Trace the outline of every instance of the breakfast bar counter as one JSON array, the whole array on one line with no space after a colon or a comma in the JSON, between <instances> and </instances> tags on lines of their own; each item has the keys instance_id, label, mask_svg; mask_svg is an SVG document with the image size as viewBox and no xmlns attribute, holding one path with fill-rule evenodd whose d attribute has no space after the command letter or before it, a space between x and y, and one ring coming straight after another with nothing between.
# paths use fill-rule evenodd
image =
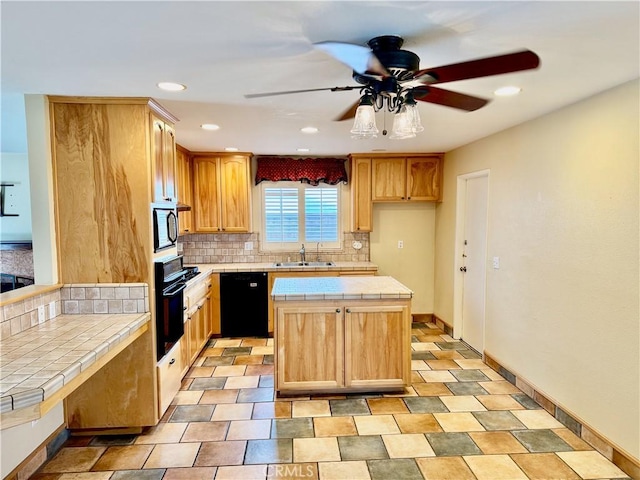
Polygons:
<instances>
[{"instance_id":1,"label":"breakfast bar counter","mask_svg":"<svg viewBox=\"0 0 640 480\"><path fill-rule=\"evenodd\" d=\"M410 344L412 291L392 277L384 276L363 277L332 277L276 278L271 294L274 307L275 329L275 388L278 394L367 392L402 391L410 385L411 343Z\"/></svg>"}]
</instances>

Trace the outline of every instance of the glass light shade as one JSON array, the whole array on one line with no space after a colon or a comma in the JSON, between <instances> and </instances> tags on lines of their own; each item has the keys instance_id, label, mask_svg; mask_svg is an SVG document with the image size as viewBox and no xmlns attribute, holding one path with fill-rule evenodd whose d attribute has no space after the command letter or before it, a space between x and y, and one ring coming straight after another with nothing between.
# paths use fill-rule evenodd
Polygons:
<instances>
[{"instance_id":1,"label":"glass light shade","mask_svg":"<svg viewBox=\"0 0 640 480\"><path fill-rule=\"evenodd\" d=\"M404 105L399 112L400 113L395 114L393 122L392 132L389 138L392 139L406 139L415 137L416 135L412 128L411 117L407 109Z\"/></svg>"},{"instance_id":2,"label":"glass light shade","mask_svg":"<svg viewBox=\"0 0 640 480\"><path fill-rule=\"evenodd\" d=\"M414 104L407 103L405 106L410 123L412 131L416 133L424 131L424 127L422 126L420 117L419 112L417 106L414 101Z\"/></svg>"},{"instance_id":3,"label":"glass light shade","mask_svg":"<svg viewBox=\"0 0 640 480\"><path fill-rule=\"evenodd\" d=\"M373 105L363 105L361 104L356 111L353 127L350 132L353 133L352 138L361 139L376 138L379 131L378 132L375 119L375 111Z\"/></svg>"}]
</instances>

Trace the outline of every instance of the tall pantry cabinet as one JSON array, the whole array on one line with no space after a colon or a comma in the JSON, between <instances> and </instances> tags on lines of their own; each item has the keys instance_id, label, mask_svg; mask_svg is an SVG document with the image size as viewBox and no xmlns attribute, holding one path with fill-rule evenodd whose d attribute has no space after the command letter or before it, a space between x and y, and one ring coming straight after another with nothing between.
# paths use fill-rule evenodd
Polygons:
<instances>
[{"instance_id":1,"label":"tall pantry cabinet","mask_svg":"<svg viewBox=\"0 0 640 480\"><path fill-rule=\"evenodd\" d=\"M153 296L153 242L150 203L156 200L175 199L175 143L173 128L177 119L151 98L110 98L49 96L54 189L60 282L65 284L78 283L148 283L151 300ZM139 427L156 424L159 420L155 352L155 326L152 320L150 330L66 399L67 420L71 428ZM153 317L155 302L149 301Z\"/></svg>"}]
</instances>

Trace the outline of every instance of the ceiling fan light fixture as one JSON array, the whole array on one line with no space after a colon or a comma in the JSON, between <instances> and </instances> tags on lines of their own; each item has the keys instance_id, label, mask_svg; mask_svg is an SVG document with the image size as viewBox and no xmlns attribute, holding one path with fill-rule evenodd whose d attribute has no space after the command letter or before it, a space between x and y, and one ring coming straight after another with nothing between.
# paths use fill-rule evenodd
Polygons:
<instances>
[{"instance_id":1,"label":"ceiling fan light fixture","mask_svg":"<svg viewBox=\"0 0 640 480\"><path fill-rule=\"evenodd\" d=\"M416 136L416 132L413 130L411 113L407 109L407 108L404 104L398 113L394 115L393 125L391 134L388 138L399 140L413 138Z\"/></svg>"},{"instance_id":2,"label":"ceiling fan light fixture","mask_svg":"<svg viewBox=\"0 0 640 480\"><path fill-rule=\"evenodd\" d=\"M412 92L408 92L405 98L404 107L406 111L409 118L411 129L414 133L418 133L424 131L424 127L422 126L417 104L413 96Z\"/></svg>"},{"instance_id":3,"label":"ceiling fan light fixture","mask_svg":"<svg viewBox=\"0 0 640 480\"><path fill-rule=\"evenodd\" d=\"M366 94L361 97L360 103L356 111L354 122L351 132L354 139L361 139L376 138L379 131L376 125L374 104L372 96L370 94Z\"/></svg>"}]
</instances>

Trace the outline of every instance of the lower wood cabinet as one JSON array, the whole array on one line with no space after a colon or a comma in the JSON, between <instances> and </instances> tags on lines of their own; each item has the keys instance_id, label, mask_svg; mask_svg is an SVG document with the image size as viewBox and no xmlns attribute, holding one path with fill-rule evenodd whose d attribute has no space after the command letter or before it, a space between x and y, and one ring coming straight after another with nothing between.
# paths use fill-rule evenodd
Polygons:
<instances>
[{"instance_id":1,"label":"lower wood cabinet","mask_svg":"<svg viewBox=\"0 0 640 480\"><path fill-rule=\"evenodd\" d=\"M410 301L396 300L354 301L348 303L335 301L305 301L299 302L285 301L275 302L276 327L275 334L275 369L276 391L286 393L317 392L378 391L400 390L409 385L411 372L410 313Z\"/></svg>"},{"instance_id":2,"label":"lower wood cabinet","mask_svg":"<svg viewBox=\"0 0 640 480\"><path fill-rule=\"evenodd\" d=\"M157 371L160 412L165 412L172 400L180 389L182 377L182 356L181 352L182 340L181 338L157 364Z\"/></svg>"}]
</instances>

